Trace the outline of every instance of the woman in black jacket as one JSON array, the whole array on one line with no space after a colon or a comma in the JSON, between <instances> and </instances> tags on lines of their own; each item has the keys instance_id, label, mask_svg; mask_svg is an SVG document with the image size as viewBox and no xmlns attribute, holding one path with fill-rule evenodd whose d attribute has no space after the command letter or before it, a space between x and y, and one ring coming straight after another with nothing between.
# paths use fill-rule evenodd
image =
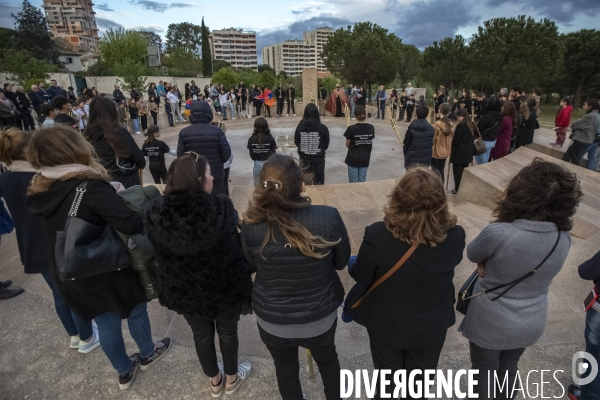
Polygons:
<instances>
[{"instance_id":1,"label":"woman in black jacket","mask_svg":"<svg viewBox=\"0 0 600 400\"><path fill-rule=\"evenodd\" d=\"M519 148L519 147L533 143L533 139L536 127L537 119L537 104L535 98L528 98L527 101L528 115L524 115L523 126L517 138L517 143L516 147Z\"/></svg>"},{"instance_id":2,"label":"woman in black jacket","mask_svg":"<svg viewBox=\"0 0 600 400\"><path fill-rule=\"evenodd\" d=\"M109 182L110 178L107 172L95 159L93 149L77 131L61 126L37 132L31 140L28 158L33 167L43 171L34 177L28 191L27 207L40 218L48 245L51 278L65 301L87 323L93 319L97 325L102 349L119 375L119 385L122 390L130 387L138 369L147 370L172 347L169 337L153 344L147 309L147 300L137 272L131 268L116 269L111 272L97 274L93 276L64 281L60 279L55 257L55 249L58 233L64 231L67 218L73 206L76 192L83 182L87 185L78 201L77 218L95 226L109 226L127 235L143 232L142 219L124 204ZM129 330L139 349L139 353L127 355L121 327L121 319L128 319Z\"/></svg>"},{"instance_id":3,"label":"woman in black jacket","mask_svg":"<svg viewBox=\"0 0 600 400\"><path fill-rule=\"evenodd\" d=\"M35 131L36 129L35 123L33 118L31 114L33 110L31 103L24 90L23 86L18 86L15 93L16 99L16 104L18 107L18 111L21 113L20 118L23 124L23 130L28 131Z\"/></svg>"},{"instance_id":4,"label":"woman in black jacket","mask_svg":"<svg viewBox=\"0 0 600 400\"><path fill-rule=\"evenodd\" d=\"M319 185L323 185L325 180L324 172L325 168L325 155L329 145L330 140L328 127L321 123L318 109L315 104L309 104L305 107L303 118L296 129L294 140L297 147L302 168L307 172L312 175L314 184Z\"/></svg>"},{"instance_id":5,"label":"woman in black jacket","mask_svg":"<svg viewBox=\"0 0 600 400\"><path fill-rule=\"evenodd\" d=\"M461 262L465 245L465 230L456 224L457 218L449 209L446 194L441 181L436 172L424 167L417 167L407 171L393 190L388 203L384 210L384 220L373 224L365 229L364 238L351 273L355 280L363 287L369 287L393 268L398 261L408 256L401 267L363 299L356 311L355 321L366 327L369 335L371 352L375 369L396 371L405 370L408 377L414 369L423 370L436 369L447 331L455 322L455 289L453 283L454 269ZM388 388L387 393L394 391Z\"/></svg>"},{"instance_id":6,"label":"woman in black jacket","mask_svg":"<svg viewBox=\"0 0 600 400\"><path fill-rule=\"evenodd\" d=\"M143 153L127 130L119 126L117 110L113 101L105 97L95 97L90 104L88 124L84 133L85 138L91 143L102 165L109 173L112 181L121 182L125 188L141 184L138 173L138 169L143 169L146 165Z\"/></svg>"},{"instance_id":7,"label":"woman in black jacket","mask_svg":"<svg viewBox=\"0 0 600 400\"><path fill-rule=\"evenodd\" d=\"M303 398L299 377L298 346L310 349L319 369L325 389L326 400L340 399L340 365L335 346L334 339L337 322L337 309L343 301L344 289L336 270L342 270L347 264L350 254L350 244L345 226L338 211L333 207L311 205L311 199L303 196L304 182L301 168L292 157L275 154L265 162L260 175L260 180L248 209L244 215L244 223L242 227L242 243L246 258L256 271L252 300L258 323L260 335L274 359L279 390L283 400L295 400Z\"/></svg>"},{"instance_id":8,"label":"woman in black jacket","mask_svg":"<svg viewBox=\"0 0 600 400\"><path fill-rule=\"evenodd\" d=\"M452 145L450 157L450 162L453 168L453 174L455 185L454 190L448 192L453 195L457 195L464 170L473 161L474 139L474 134L477 128L465 108L461 108L456 111L458 124L457 124L452 141Z\"/></svg>"},{"instance_id":9,"label":"woman in black jacket","mask_svg":"<svg viewBox=\"0 0 600 400\"><path fill-rule=\"evenodd\" d=\"M364 88L364 87L361 86L359 90L357 91L356 96L357 97L356 104L357 106L360 105L364 107L365 107L366 101L366 92Z\"/></svg>"},{"instance_id":10,"label":"woman in black jacket","mask_svg":"<svg viewBox=\"0 0 600 400\"><path fill-rule=\"evenodd\" d=\"M154 100L153 100L157 106L160 104L160 99L156 88L156 84L152 82L153 83L150 83L148 90L148 97L150 100L153 96Z\"/></svg>"},{"instance_id":11,"label":"woman in black jacket","mask_svg":"<svg viewBox=\"0 0 600 400\"><path fill-rule=\"evenodd\" d=\"M487 149L486 153L475 156L475 160L478 166L479 165L489 162L491 150L495 147L498 133L502 127L502 121L503 117L501 113L502 104L501 104L500 99L494 96L489 99L487 104L486 113L478 119L477 126L478 130ZM471 112L468 108L466 112Z\"/></svg>"},{"instance_id":12,"label":"woman in black jacket","mask_svg":"<svg viewBox=\"0 0 600 400\"><path fill-rule=\"evenodd\" d=\"M166 181L165 196L154 199L144 210L144 224L156 253L159 300L162 305L183 315L193 332L197 355L205 375L210 378L212 397L219 397L224 389L227 394L233 394L250 374L251 366L248 361L238 365L238 338L237 327L240 314L250 311L252 285L251 272L246 265L238 240L238 215L230 199L223 196L211 195L213 180L206 157L194 154L185 154L172 162ZM218 367L214 341L215 326L219 338L226 380Z\"/></svg>"}]
</instances>

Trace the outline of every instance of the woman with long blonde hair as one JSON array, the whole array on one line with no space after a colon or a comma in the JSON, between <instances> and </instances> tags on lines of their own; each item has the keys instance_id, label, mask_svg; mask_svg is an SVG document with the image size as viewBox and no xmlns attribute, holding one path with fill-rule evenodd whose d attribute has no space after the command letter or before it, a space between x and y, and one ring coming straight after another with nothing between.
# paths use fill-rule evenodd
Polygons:
<instances>
[{"instance_id":1,"label":"woman with long blonde hair","mask_svg":"<svg viewBox=\"0 0 600 400\"><path fill-rule=\"evenodd\" d=\"M320 371L327 400L340 399L340 365L335 346L334 340L337 323L337 309L343 301L344 289L336 271L344 269L350 257L350 244L345 226L337 209L328 206L312 205L310 198L303 195L305 186L302 171L296 160L289 156L275 154L264 163L254 195L245 214L242 229L242 244L246 258L256 271L252 300L261 338L266 345L274 360L280 394L284 400L303 399L299 375L298 346L310 349Z\"/></svg>"}]
</instances>

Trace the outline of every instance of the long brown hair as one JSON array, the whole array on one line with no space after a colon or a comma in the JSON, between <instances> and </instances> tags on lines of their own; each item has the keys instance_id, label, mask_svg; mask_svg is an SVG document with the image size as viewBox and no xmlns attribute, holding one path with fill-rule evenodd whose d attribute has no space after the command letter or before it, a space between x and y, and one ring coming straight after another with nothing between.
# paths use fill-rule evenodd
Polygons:
<instances>
[{"instance_id":1,"label":"long brown hair","mask_svg":"<svg viewBox=\"0 0 600 400\"><path fill-rule=\"evenodd\" d=\"M441 180L435 172L425 167L415 167L409 169L393 190L388 203L384 209L384 221L385 225L395 238L410 244L424 244L433 247L445 240L447 231L455 226L458 218L450 212L445 191Z\"/></svg>"},{"instance_id":2,"label":"long brown hair","mask_svg":"<svg viewBox=\"0 0 600 400\"><path fill-rule=\"evenodd\" d=\"M79 164L86 165L94 169L95 173L90 171L82 172L75 172L64 175L60 180L68 180L80 178L95 179L103 179L110 182L110 177L106 170L98 161L94 150L90 143L87 142L80 133L68 127L60 126L55 127L37 132L32 136L28 150L28 160L34 168L39 169L44 167L48 167L72 164ZM55 180L36 174L28 190L29 194L47 191Z\"/></svg>"},{"instance_id":3,"label":"long brown hair","mask_svg":"<svg viewBox=\"0 0 600 400\"><path fill-rule=\"evenodd\" d=\"M19 129L14 127L11 127L0 130L0 160L9 166L16 160L26 160L26 154L25 154L27 146L31 138L31 134L24 132Z\"/></svg>"},{"instance_id":4,"label":"long brown hair","mask_svg":"<svg viewBox=\"0 0 600 400\"><path fill-rule=\"evenodd\" d=\"M513 129L517 127L518 123L518 119L516 107L514 102L510 101L508 101L503 104L502 111L502 115L505 116L509 116L512 118L513 124Z\"/></svg>"},{"instance_id":5,"label":"long brown hair","mask_svg":"<svg viewBox=\"0 0 600 400\"><path fill-rule=\"evenodd\" d=\"M173 195L204 192L204 184L206 171L208 163L207 158L202 155L191 153L176 158L171 164L168 171L165 182L166 183L165 192L166 195Z\"/></svg>"},{"instance_id":6,"label":"long brown hair","mask_svg":"<svg viewBox=\"0 0 600 400\"><path fill-rule=\"evenodd\" d=\"M493 212L497 222L505 222L510 223L518 219L524 219L553 222L559 230L570 231L573 226L572 218L583 195L576 174L571 172L563 166L535 157L532 163L522 169L511 179L505 192L497 202L497 206Z\"/></svg>"},{"instance_id":7,"label":"long brown hair","mask_svg":"<svg viewBox=\"0 0 600 400\"><path fill-rule=\"evenodd\" d=\"M151 125L147 128L147 132L143 135L147 137L144 141L145 144L150 143L156 139L156 135L159 131L160 130L159 126L155 125Z\"/></svg>"},{"instance_id":8,"label":"long brown hair","mask_svg":"<svg viewBox=\"0 0 600 400\"><path fill-rule=\"evenodd\" d=\"M328 248L333 246L340 241L328 241L321 237L312 234L309 230L291 217L290 212L294 210L309 207L311 203L311 199L302 195L303 179L302 171L296 160L292 157L279 154L274 154L264 164L260 176L259 183L256 188L247 210L243 216L245 223L250 224L267 223L267 232L261 246L261 257L264 248L270 240L276 241L274 233L276 228L280 231L291 246L299 250L307 257L322 258L329 254Z\"/></svg>"},{"instance_id":9,"label":"long brown hair","mask_svg":"<svg viewBox=\"0 0 600 400\"><path fill-rule=\"evenodd\" d=\"M441 115L440 121L441 121L445 124L446 128L445 127L444 134L449 137L452 133L452 123L448 117L449 114L451 110L451 108L449 104L444 103L442 104L441 104L438 110Z\"/></svg>"},{"instance_id":10,"label":"long brown hair","mask_svg":"<svg viewBox=\"0 0 600 400\"><path fill-rule=\"evenodd\" d=\"M94 97L89 106L89 113L88 124L84 132L84 136L90 141L92 133L96 130L100 130L117 156L122 159L126 159L130 157L130 149L125 142L120 136L118 132L119 125L117 108L114 102L108 98L104 97Z\"/></svg>"},{"instance_id":11,"label":"long brown hair","mask_svg":"<svg viewBox=\"0 0 600 400\"><path fill-rule=\"evenodd\" d=\"M469 113L465 108L460 108L456 111L456 115L459 117L463 117L463 121L460 123L465 123L469 129L473 137L474 135L475 137L475 132L478 132L477 127L474 122L473 122Z\"/></svg>"}]
</instances>

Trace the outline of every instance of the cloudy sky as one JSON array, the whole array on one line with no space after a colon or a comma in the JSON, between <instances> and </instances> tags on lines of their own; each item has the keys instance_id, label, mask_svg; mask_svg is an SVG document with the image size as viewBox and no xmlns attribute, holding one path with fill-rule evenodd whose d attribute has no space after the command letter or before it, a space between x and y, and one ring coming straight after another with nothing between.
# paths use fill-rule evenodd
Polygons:
<instances>
[{"instance_id":1,"label":"cloudy sky","mask_svg":"<svg viewBox=\"0 0 600 400\"><path fill-rule=\"evenodd\" d=\"M481 23L489 18L510 17L524 14L537 18L548 18L556 21L561 32L568 32L586 28L600 28L600 0L463 0L459 1L437 0L277 0L273 1L255 0L208 0L204 2L180 0L94 0L97 22L100 32L112 27L120 27L150 30L164 36L170 23L189 22L200 24L203 16L210 29L220 29L232 27L257 31L258 54L263 46L289 39L300 39L303 32L322 26L343 27L354 22L369 21L376 23L394 32L406 43L413 44L422 49L434 41L457 34L470 37ZM14 21L9 15L21 10L22 0L0 0L0 26L13 28ZM32 4L38 6L42 4L43 0L29 0Z\"/></svg>"}]
</instances>

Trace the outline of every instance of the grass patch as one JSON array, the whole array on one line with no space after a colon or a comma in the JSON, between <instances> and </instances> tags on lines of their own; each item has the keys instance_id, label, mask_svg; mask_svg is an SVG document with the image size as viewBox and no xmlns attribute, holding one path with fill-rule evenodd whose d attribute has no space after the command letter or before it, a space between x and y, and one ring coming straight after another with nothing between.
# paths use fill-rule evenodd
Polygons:
<instances>
[{"instance_id":1,"label":"grass patch","mask_svg":"<svg viewBox=\"0 0 600 400\"><path fill-rule=\"evenodd\" d=\"M542 113L539 118L539 122L547 124L554 125L556 115L559 109L559 105L540 105ZM571 114L571 122L575 121L583 117L585 113L582 108L578 108L580 109L574 110Z\"/></svg>"}]
</instances>

